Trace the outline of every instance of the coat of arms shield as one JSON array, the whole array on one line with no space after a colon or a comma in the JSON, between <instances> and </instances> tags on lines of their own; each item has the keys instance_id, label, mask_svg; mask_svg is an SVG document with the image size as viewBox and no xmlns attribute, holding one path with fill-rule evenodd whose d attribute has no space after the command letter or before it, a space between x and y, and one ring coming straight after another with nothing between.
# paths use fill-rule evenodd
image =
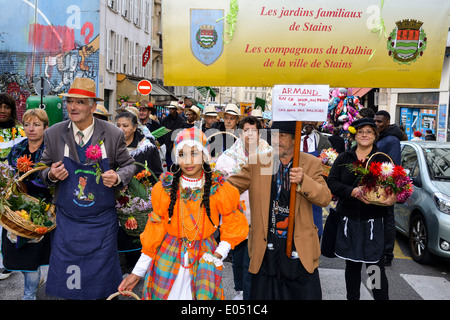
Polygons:
<instances>
[{"instance_id":1,"label":"coat of arms shield","mask_svg":"<svg viewBox=\"0 0 450 320\"><path fill-rule=\"evenodd\" d=\"M427 38L424 30L422 26L423 22L412 19L404 19L406 20L397 21L396 26L389 36L387 46L389 55L397 62L400 64L409 64L417 60L423 53L426 48Z\"/></svg>"},{"instance_id":2,"label":"coat of arms shield","mask_svg":"<svg viewBox=\"0 0 450 320\"><path fill-rule=\"evenodd\" d=\"M222 55L223 49L223 41L224 25L223 21L224 13L224 9L191 9L190 20L190 41L192 53L196 59L207 66L211 65Z\"/></svg>"}]
</instances>

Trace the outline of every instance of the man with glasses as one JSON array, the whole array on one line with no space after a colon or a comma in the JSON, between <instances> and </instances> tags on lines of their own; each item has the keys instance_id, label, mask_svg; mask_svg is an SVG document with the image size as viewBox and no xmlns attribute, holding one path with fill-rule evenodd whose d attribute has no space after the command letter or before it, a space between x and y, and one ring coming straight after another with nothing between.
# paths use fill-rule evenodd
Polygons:
<instances>
[{"instance_id":1,"label":"man with glasses","mask_svg":"<svg viewBox=\"0 0 450 320\"><path fill-rule=\"evenodd\" d=\"M381 110L376 113L374 119L377 126L377 130L379 133L379 137L376 143L380 151L389 155L396 165L400 165L401 161L401 149L400 142L403 136L399 126L390 124L390 115L386 110ZM388 209L388 214L385 220L385 266L389 266L392 264L393 256L393 251L395 243L396 231L395 226L394 207L390 206Z\"/></svg>"}]
</instances>

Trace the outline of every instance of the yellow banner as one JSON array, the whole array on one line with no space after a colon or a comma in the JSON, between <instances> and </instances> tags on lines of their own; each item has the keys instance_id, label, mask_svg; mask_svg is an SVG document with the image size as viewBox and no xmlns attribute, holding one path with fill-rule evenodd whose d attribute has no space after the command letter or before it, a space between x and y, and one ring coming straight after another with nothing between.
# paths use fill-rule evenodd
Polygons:
<instances>
[{"instance_id":1,"label":"yellow banner","mask_svg":"<svg viewBox=\"0 0 450 320\"><path fill-rule=\"evenodd\" d=\"M387 1L361 0L334 1L266 0L163 0L162 5L163 21L164 85L197 86L247 86L270 87L276 84L325 84L331 87L386 87L435 88L439 87L447 39L449 23L450 0L391 0Z\"/></svg>"}]
</instances>

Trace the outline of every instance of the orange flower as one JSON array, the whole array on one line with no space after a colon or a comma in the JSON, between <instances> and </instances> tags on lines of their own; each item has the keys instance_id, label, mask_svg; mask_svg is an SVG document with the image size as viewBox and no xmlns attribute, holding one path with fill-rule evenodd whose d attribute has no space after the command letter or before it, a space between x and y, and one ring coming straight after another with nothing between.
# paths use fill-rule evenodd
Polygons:
<instances>
[{"instance_id":1,"label":"orange flower","mask_svg":"<svg viewBox=\"0 0 450 320\"><path fill-rule=\"evenodd\" d=\"M32 169L33 163L28 155L24 155L24 156L18 158L16 166L20 173L21 172L26 172Z\"/></svg>"},{"instance_id":2,"label":"orange flower","mask_svg":"<svg viewBox=\"0 0 450 320\"><path fill-rule=\"evenodd\" d=\"M35 233L36 232L40 234L44 234L47 233L48 230L47 227L39 227L35 229Z\"/></svg>"},{"instance_id":3,"label":"orange flower","mask_svg":"<svg viewBox=\"0 0 450 320\"><path fill-rule=\"evenodd\" d=\"M151 172L144 169L135 176L137 180L141 180L142 178L149 177L151 176Z\"/></svg>"}]
</instances>

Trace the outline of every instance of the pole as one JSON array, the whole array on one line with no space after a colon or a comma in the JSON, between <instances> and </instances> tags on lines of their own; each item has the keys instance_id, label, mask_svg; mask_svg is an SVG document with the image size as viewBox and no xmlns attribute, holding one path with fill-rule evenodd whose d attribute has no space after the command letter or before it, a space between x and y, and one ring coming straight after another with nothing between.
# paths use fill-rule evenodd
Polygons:
<instances>
[{"instance_id":1,"label":"pole","mask_svg":"<svg viewBox=\"0 0 450 320\"><path fill-rule=\"evenodd\" d=\"M291 257L294 226L295 214L296 192L297 184L291 183L290 196L289 213L288 224L288 228L286 250L286 254L289 258ZM301 121L296 121L295 138L294 155L293 160L292 167L297 167L299 163L300 150L302 123Z\"/></svg>"},{"instance_id":2,"label":"pole","mask_svg":"<svg viewBox=\"0 0 450 320\"><path fill-rule=\"evenodd\" d=\"M41 76L41 86L40 99L41 97L40 107L42 110L43 106L43 102L44 88L44 78L45 77Z\"/></svg>"}]
</instances>

